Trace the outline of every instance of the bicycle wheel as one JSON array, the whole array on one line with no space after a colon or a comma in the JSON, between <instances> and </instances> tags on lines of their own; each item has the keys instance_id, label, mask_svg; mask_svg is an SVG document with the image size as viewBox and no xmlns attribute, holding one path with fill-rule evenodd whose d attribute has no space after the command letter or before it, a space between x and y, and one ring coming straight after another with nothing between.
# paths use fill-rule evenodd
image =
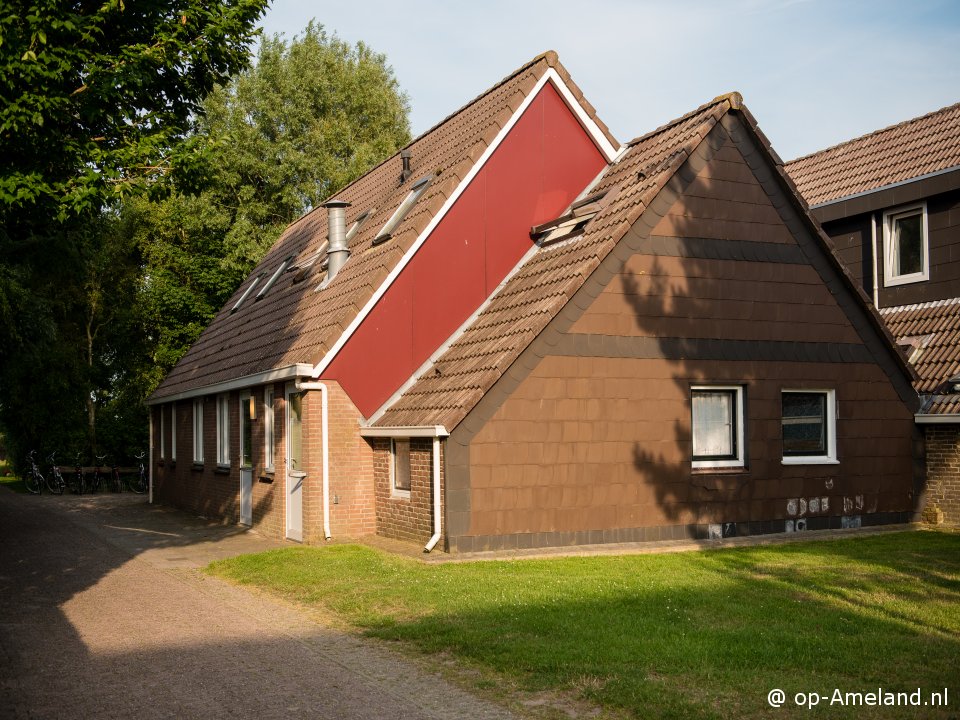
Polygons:
<instances>
[{"instance_id":1,"label":"bicycle wheel","mask_svg":"<svg viewBox=\"0 0 960 720\"><path fill-rule=\"evenodd\" d=\"M75 472L70 475L69 486L70 491L74 494L83 494L83 490L84 492L82 473Z\"/></svg>"},{"instance_id":2,"label":"bicycle wheel","mask_svg":"<svg viewBox=\"0 0 960 720\"><path fill-rule=\"evenodd\" d=\"M64 483L62 478L58 472L54 471L51 476L47 478L46 483L48 490L52 493L58 495L62 495L64 491Z\"/></svg>"},{"instance_id":3,"label":"bicycle wheel","mask_svg":"<svg viewBox=\"0 0 960 720\"><path fill-rule=\"evenodd\" d=\"M141 476L134 478L127 479L127 485L130 490L138 494L144 494L146 491L146 484Z\"/></svg>"},{"instance_id":4,"label":"bicycle wheel","mask_svg":"<svg viewBox=\"0 0 960 720\"><path fill-rule=\"evenodd\" d=\"M89 493L96 493L100 490L101 477L98 467L94 472L93 476L89 484Z\"/></svg>"},{"instance_id":5,"label":"bicycle wheel","mask_svg":"<svg viewBox=\"0 0 960 720\"><path fill-rule=\"evenodd\" d=\"M42 476L38 476L32 470L23 476L23 480L25 487L30 494L41 494L42 490L41 486Z\"/></svg>"}]
</instances>

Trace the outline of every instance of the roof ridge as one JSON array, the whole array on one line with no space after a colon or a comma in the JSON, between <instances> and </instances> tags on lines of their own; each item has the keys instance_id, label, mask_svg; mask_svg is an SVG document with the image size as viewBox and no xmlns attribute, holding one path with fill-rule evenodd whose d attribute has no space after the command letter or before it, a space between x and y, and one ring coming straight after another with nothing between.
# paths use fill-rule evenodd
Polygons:
<instances>
[{"instance_id":1,"label":"roof ridge","mask_svg":"<svg viewBox=\"0 0 960 720\"><path fill-rule=\"evenodd\" d=\"M865 139L898 129L959 107L960 107L960 102L923 114L867 133L841 142L831 146L801 156L787 162L785 165L791 165L812 158Z\"/></svg>"},{"instance_id":2,"label":"roof ridge","mask_svg":"<svg viewBox=\"0 0 960 720\"><path fill-rule=\"evenodd\" d=\"M631 147L669 130L697 115L703 112L712 106L717 105L726 100L730 105L730 109L740 109L743 104L743 99L741 93L734 91L716 97L710 101L685 114L666 123L649 132L635 138L625 143L625 146Z\"/></svg>"}]
</instances>

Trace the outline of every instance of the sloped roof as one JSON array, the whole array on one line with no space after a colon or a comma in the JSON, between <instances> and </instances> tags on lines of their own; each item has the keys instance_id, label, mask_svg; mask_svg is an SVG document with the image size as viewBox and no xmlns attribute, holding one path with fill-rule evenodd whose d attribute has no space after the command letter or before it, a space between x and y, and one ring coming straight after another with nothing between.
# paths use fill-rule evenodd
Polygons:
<instances>
[{"instance_id":1,"label":"sloped roof","mask_svg":"<svg viewBox=\"0 0 960 720\"><path fill-rule=\"evenodd\" d=\"M949 392L952 384L948 381L960 374L960 298L956 298L904 306L884 308L880 312L899 345L903 347L918 376L915 387L920 394L927 395ZM960 396L943 396L930 407L924 408L922 412L939 414L960 412Z\"/></svg>"},{"instance_id":2,"label":"sloped roof","mask_svg":"<svg viewBox=\"0 0 960 720\"><path fill-rule=\"evenodd\" d=\"M951 168L960 166L960 103L942 109L869 134L794 160L786 164L785 168L808 203L815 206Z\"/></svg>"},{"instance_id":3,"label":"sloped roof","mask_svg":"<svg viewBox=\"0 0 960 720\"><path fill-rule=\"evenodd\" d=\"M265 275L259 287L287 257L293 257L292 267L300 266L326 244L327 214L323 207L314 209L289 226L150 398L152 403L196 392L206 387L302 363L316 364L322 359L472 169L544 74L552 67L613 146L619 146L552 51L537 57L408 144L413 174L406 182L400 183L402 166L399 152L333 196L352 204L347 211L347 226L368 209L377 208L350 242L351 257L330 285L317 293L316 288L324 278L318 261L305 281L293 282L297 272L286 272L259 302L249 296L237 312L230 310L258 275ZM408 194L412 185L428 174L435 178L385 244L373 245L371 241Z\"/></svg>"},{"instance_id":4,"label":"sloped roof","mask_svg":"<svg viewBox=\"0 0 960 720\"><path fill-rule=\"evenodd\" d=\"M442 425L452 430L554 317L625 234L683 162L740 96L724 96L681 118L629 143L627 151L592 188L590 194L608 192L602 208L584 229L582 237L537 249L495 294L485 308L438 360L379 417L374 426Z\"/></svg>"}]
</instances>

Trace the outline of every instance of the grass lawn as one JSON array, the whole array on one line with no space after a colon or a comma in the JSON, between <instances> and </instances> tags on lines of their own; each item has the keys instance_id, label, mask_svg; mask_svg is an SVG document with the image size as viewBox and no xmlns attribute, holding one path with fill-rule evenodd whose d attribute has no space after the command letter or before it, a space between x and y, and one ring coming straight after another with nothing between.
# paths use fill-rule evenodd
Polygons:
<instances>
[{"instance_id":1,"label":"grass lawn","mask_svg":"<svg viewBox=\"0 0 960 720\"><path fill-rule=\"evenodd\" d=\"M645 718L864 717L957 718L960 713L960 533L918 531L830 541L671 554L427 565L360 546L295 547L213 563L207 571L239 583L252 585L331 614L363 634L402 642L424 653L437 653L481 673L480 686L496 681L524 693L546 692L588 701L604 709L603 715ZM828 698L812 711L794 705L795 693L871 692L880 687L892 691L949 691L948 707L830 707ZM767 706L767 692L781 687L789 699L778 711Z\"/></svg>"},{"instance_id":2,"label":"grass lawn","mask_svg":"<svg viewBox=\"0 0 960 720\"><path fill-rule=\"evenodd\" d=\"M0 486L9 488L17 492L26 493L27 491L23 482L13 474L13 470L7 461L0 461Z\"/></svg>"}]
</instances>

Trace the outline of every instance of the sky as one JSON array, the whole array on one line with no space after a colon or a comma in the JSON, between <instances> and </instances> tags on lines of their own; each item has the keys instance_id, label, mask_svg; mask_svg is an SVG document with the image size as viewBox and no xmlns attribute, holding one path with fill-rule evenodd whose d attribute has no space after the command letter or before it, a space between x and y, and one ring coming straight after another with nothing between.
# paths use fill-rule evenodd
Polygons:
<instances>
[{"instance_id":1,"label":"sky","mask_svg":"<svg viewBox=\"0 0 960 720\"><path fill-rule=\"evenodd\" d=\"M729 91L738 90L780 157L789 160L960 101L960 0L867 1L819 0L580 0L481 0L477 2L405 0L354 0L350 2L275 0L263 19L264 31L294 38L312 19L350 44L361 41L386 57L411 104L411 130L417 136L545 50L552 49L617 139L624 143Z\"/></svg>"}]
</instances>

